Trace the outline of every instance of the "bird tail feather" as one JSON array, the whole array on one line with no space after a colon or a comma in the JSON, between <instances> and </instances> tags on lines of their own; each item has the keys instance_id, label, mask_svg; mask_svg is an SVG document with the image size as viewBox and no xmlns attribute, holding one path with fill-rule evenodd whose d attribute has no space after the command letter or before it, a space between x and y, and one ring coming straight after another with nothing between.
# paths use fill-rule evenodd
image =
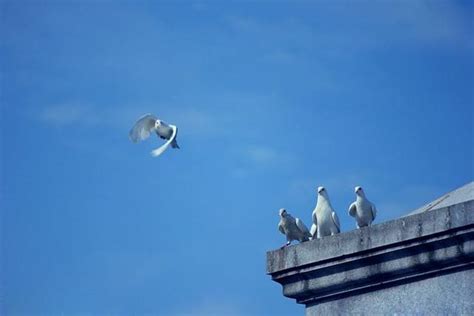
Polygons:
<instances>
[{"instance_id":1,"label":"bird tail feather","mask_svg":"<svg viewBox=\"0 0 474 316\"><path fill-rule=\"evenodd\" d=\"M173 129L173 133L169 140L166 143L160 147L152 151L151 154L154 157L156 157L162 154L168 147L171 143L172 148L174 142L177 146L176 140L177 130L176 126L172 125L169 126Z\"/></svg>"}]
</instances>

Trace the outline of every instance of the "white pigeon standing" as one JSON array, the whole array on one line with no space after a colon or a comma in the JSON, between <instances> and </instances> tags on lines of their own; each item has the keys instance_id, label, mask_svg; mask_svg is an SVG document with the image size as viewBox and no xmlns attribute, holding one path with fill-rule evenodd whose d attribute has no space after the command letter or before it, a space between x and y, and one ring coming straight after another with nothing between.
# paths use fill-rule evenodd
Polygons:
<instances>
[{"instance_id":1,"label":"white pigeon standing","mask_svg":"<svg viewBox=\"0 0 474 316\"><path fill-rule=\"evenodd\" d=\"M349 216L355 217L358 228L366 226L370 226L373 220L375 219L377 211L375 205L367 199L363 190L361 186L356 186L354 190L356 195L356 201L351 204L348 210Z\"/></svg>"},{"instance_id":2,"label":"white pigeon standing","mask_svg":"<svg viewBox=\"0 0 474 316\"><path fill-rule=\"evenodd\" d=\"M281 233L285 235L288 241L282 246L282 248L290 245L293 240L297 240L300 242L308 241L311 236L310 233L305 225L299 218L295 218L291 215L283 208L279 210L280 220L278 227Z\"/></svg>"},{"instance_id":3,"label":"white pigeon standing","mask_svg":"<svg viewBox=\"0 0 474 316\"><path fill-rule=\"evenodd\" d=\"M336 234L340 232L340 223L337 215L331 204L328 196L327 191L324 187L318 187L317 192L317 202L314 210L312 214L313 224L315 232L312 227L313 234L313 239ZM314 233L318 234L314 237Z\"/></svg>"},{"instance_id":4,"label":"white pigeon standing","mask_svg":"<svg viewBox=\"0 0 474 316\"><path fill-rule=\"evenodd\" d=\"M147 139L150 135L151 132L155 132L160 138L167 140L165 144L151 152L152 156L156 157L160 155L171 145L172 148L180 148L177 143L176 136L177 138L177 128L175 125L169 124L159 119L155 116L151 114L146 114L139 118L132 128L129 133L129 137L132 142L136 143L143 140Z\"/></svg>"}]
</instances>

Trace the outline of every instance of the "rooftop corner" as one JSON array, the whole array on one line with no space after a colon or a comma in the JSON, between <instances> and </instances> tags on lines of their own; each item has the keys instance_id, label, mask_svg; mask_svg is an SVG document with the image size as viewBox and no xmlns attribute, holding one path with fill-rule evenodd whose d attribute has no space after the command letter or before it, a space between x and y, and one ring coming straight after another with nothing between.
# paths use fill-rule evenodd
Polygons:
<instances>
[{"instance_id":1,"label":"rooftop corner","mask_svg":"<svg viewBox=\"0 0 474 316\"><path fill-rule=\"evenodd\" d=\"M308 315L327 313L368 312L361 304L356 304L360 310L354 310L354 305L346 304L352 300L364 300L380 305L377 310L381 312L406 312L414 309L402 309L407 307L420 308L420 312L462 313L465 308L474 308L474 302L461 304L457 310L435 309L436 305L430 305L431 310L422 310L416 299L428 295L438 295L437 290L444 292L447 282L441 283L436 279L446 275L451 275L450 279L465 291L467 296L474 294L471 284L474 276L474 196L473 192L474 181L458 190L451 192L449 205L437 207L432 207L405 217L375 225L306 242L280 249L267 252L267 272L272 279L283 286L283 295L306 305ZM404 307L391 299L394 295L404 298ZM445 292L444 297L436 301L441 303L450 294ZM459 275L460 281L455 281L454 276L463 273L467 275ZM460 202L452 198L457 196L462 198ZM413 292L417 292L413 298L408 295ZM424 286L424 290L420 293L419 288ZM448 304L442 308L452 308ZM402 286L409 287L402 291Z\"/></svg>"}]
</instances>

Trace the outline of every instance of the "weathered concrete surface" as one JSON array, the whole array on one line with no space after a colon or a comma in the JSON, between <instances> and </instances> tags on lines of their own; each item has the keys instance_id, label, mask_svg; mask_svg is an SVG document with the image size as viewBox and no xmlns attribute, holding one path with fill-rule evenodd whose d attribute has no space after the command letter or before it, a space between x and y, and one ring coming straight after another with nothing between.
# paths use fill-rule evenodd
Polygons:
<instances>
[{"instance_id":1,"label":"weathered concrete surface","mask_svg":"<svg viewBox=\"0 0 474 316\"><path fill-rule=\"evenodd\" d=\"M396 315L472 315L474 311L473 286L474 270L463 271L430 277L413 282L392 287L378 289L377 292L365 293L336 300L323 302L319 304L307 306L306 311L306 316L335 315Z\"/></svg>"},{"instance_id":2,"label":"weathered concrete surface","mask_svg":"<svg viewBox=\"0 0 474 316\"><path fill-rule=\"evenodd\" d=\"M364 314L381 313L458 314L472 309L474 256L474 202L472 200L447 207L402 218L392 221L292 246L267 253L267 271L275 281L283 285L283 294L307 306L307 315L326 315L356 313Z\"/></svg>"}]
</instances>

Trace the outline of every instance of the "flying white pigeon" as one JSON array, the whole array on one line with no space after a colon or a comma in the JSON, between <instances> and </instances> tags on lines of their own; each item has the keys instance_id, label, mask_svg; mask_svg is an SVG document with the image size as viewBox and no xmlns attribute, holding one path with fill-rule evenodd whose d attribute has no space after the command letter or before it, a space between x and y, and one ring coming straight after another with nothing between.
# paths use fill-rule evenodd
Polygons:
<instances>
[{"instance_id":1,"label":"flying white pigeon","mask_svg":"<svg viewBox=\"0 0 474 316\"><path fill-rule=\"evenodd\" d=\"M290 245L293 240L297 240L300 242L308 241L311 236L310 233L305 225L299 218L295 218L289 214L284 208L279 210L280 220L278 227L281 233L285 235L288 242L282 246L282 248Z\"/></svg>"},{"instance_id":2,"label":"flying white pigeon","mask_svg":"<svg viewBox=\"0 0 474 316\"><path fill-rule=\"evenodd\" d=\"M143 140L147 139L150 135L151 132L155 132L160 138L167 140L165 144L151 152L152 156L156 157L160 155L171 145L172 148L180 148L177 143L176 139L178 130L176 126L165 122L159 119L155 116L151 114L146 114L139 118L132 128L129 133L129 137L132 142L136 143Z\"/></svg>"},{"instance_id":3,"label":"flying white pigeon","mask_svg":"<svg viewBox=\"0 0 474 316\"><path fill-rule=\"evenodd\" d=\"M325 188L323 187L318 187L317 194L317 202L314 210L312 215L314 230L312 226L313 235L313 239L336 234L340 232L340 224L339 219L337 215L330 202L329 197ZM316 229L316 237L314 234Z\"/></svg>"},{"instance_id":4,"label":"flying white pigeon","mask_svg":"<svg viewBox=\"0 0 474 316\"><path fill-rule=\"evenodd\" d=\"M366 226L370 226L373 220L375 219L377 211L375 205L367 199L363 190L361 186L356 186L354 190L356 195L356 201L351 204L348 210L349 216L355 217L358 228Z\"/></svg>"}]
</instances>

